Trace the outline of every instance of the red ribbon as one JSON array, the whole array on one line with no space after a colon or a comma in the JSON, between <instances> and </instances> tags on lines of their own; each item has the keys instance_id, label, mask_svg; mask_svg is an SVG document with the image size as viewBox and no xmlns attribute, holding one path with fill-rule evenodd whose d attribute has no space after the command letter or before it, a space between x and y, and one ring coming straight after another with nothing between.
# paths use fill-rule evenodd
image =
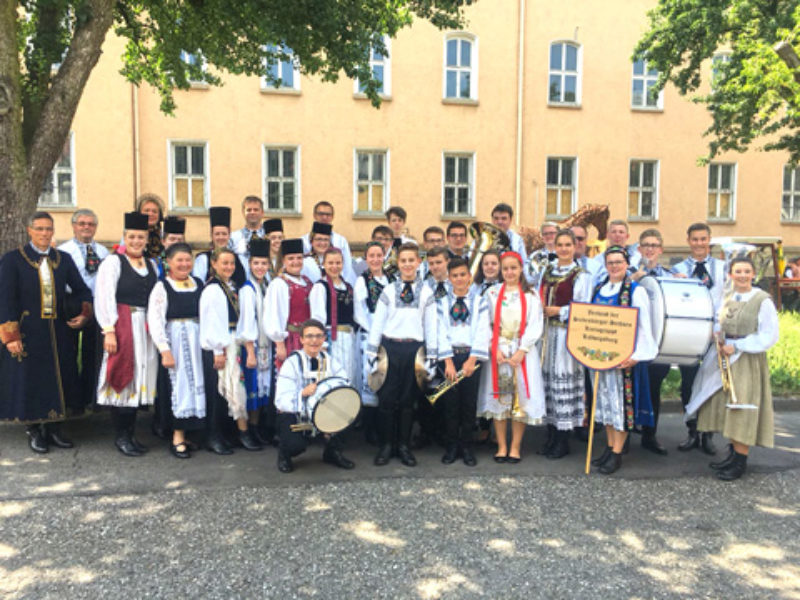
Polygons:
<instances>
[{"instance_id":1,"label":"red ribbon","mask_svg":"<svg viewBox=\"0 0 800 600\"><path fill-rule=\"evenodd\" d=\"M326 280L329 293L329 306L331 329L331 340L335 342L337 338L338 316L338 310L337 293L331 277L326 273Z\"/></svg>"},{"instance_id":2,"label":"red ribbon","mask_svg":"<svg viewBox=\"0 0 800 600\"><path fill-rule=\"evenodd\" d=\"M502 303L505 296L506 284L504 281L500 289L494 315L492 343L491 350L492 372L493 396L498 397L499 395L497 358L500 333L500 324L502 307ZM527 302L525 292L520 288L520 298L522 311L520 325L519 338L520 342L525 331L527 315ZM520 366L522 371L525 388L526 398L530 398L526 365L524 359ZM516 253L508 252L503 255L512 254L520 258Z\"/></svg>"},{"instance_id":3,"label":"red ribbon","mask_svg":"<svg viewBox=\"0 0 800 600\"><path fill-rule=\"evenodd\" d=\"M106 380L112 389L118 394L133 381L135 360L131 313L130 307L125 304L117 304L117 310L118 318L115 327L115 334L117 342L117 352L108 355Z\"/></svg>"}]
</instances>

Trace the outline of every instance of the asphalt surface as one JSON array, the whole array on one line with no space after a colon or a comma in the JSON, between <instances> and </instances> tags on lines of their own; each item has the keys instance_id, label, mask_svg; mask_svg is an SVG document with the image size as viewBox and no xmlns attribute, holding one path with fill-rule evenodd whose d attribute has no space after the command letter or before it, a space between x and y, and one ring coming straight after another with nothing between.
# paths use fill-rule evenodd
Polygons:
<instances>
[{"instance_id":1,"label":"asphalt surface","mask_svg":"<svg viewBox=\"0 0 800 600\"><path fill-rule=\"evenodd\" d=\"M731 484L714 480L702 453L674 451L685 431L678 415L663 415L659 438L671 451L665 458L642 451L636 438L617 475L583 475L585 444L572 442L572 455L553 462L533 453L544 437L541 428L529 429L520 465L496 465L489 446L478 449L478 467L440 464L441 448L427 448L416 453L421 465L412 470L394 462L382 469L371 464L373 449L351 435L346 452L358 465L347 472L321 463L321 446L314 446L296 462L297 471L287 476L276 471L274 449L220 458L202 450L189 460L177 460L147 431L147 418L142 419L141 439L152 446L147 456L129 460L113 449L108 418L99 415L69 423L64 430L79 443L74 450L54 450L42 457L29 451L21 426L0 426L0 596L4 598L429 598L800 598L800 412L779 412L776 416L776 449L753 449L745 478Z\"/></svg>"}]
</instances>

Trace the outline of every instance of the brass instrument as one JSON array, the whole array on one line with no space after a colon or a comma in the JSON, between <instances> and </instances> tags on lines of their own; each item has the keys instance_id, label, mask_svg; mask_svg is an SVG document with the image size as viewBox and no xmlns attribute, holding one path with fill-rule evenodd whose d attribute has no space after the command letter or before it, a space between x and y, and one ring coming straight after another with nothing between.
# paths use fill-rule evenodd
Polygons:
<instances>
[{"instance_id":1,"label":"brass instrument","mask_svg":"<svg viewBox=\"0 0 800 600\"><path fill-rule=\"evenodd\" d=\"M388 276L395 276L398 271L398 246L393 245L390 250L388 255L384 262L383 269L384 273Z\"/></svg>"},{"instance_id":2,"label":"brass instrument","mask_svg":"<svg viewBox=\"0 0 800 600\"><path fill-rule=\"evenodd\" d=\"M485 222L475 222L470 225L469 232L473 238L473 242L470 250L469 267L470 274L474 278L480 267L481 260L484 254L490 249L501 250L510 248L510 242L507 234L492 224Z\"/></svg>"},{"instance_id":3,"label":"brass instrument","mask_svg":"<svg viewBox=\"0 0 800 600\"><path fill-rule=\"evenodd\" d=\"M747 403L743 404L739 403L737 396L736 396L729 358L723 354L722 350L723 344L721 337L716 337L716 345L719 369L721 374L722 386L723 391L730 393L731 401L725 405L727 408L736 409L757 409L757 406Z\"/></svg>"},{"instance_id":4,"label":"brass instrument","mask_svg":"<svg viewBox=\"0 0 800 600\"><path fill-rule=\"evenodd\" d=\"M513 400L512 401L512 407L511 414L512 418L521 418L525 416L524 412L521 408L519 401L519 394L518 389L515 385Z\"/></svg>"},{"instance_id":5,"label":"brass instrument","mask_svg":"<svg viewBox=\"0 0 800 600\"><path fill-rule=\"evenodd\" d=\"M464 370L462 369L458 371L454 380L445 380L434 389L433 393L426 396L431 405L434 405L439 398L448 391L460 383L466 376ZM473 373L480 369L482 363L477 363Z\"/></svg>"}]
</instances>

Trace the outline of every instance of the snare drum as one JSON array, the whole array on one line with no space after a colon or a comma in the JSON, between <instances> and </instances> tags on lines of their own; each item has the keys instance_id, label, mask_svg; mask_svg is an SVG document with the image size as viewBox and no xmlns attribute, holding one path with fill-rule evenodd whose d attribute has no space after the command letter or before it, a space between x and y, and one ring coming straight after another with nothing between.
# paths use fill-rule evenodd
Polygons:
<instances>
[{"instance_id":1,"label":"snare drum","mask_svg":"<svg viewBox=\"0 0 800 600\"><path fill-rule=\"evenodd\" d=\"M361 408L361 399L357 390L348 384L347 379L340 377L330 377L320 381L314 394L308 398L306 406L307 411L306 418L319 432L327 434L337 433L345 429L357 419Z\"/></svg>"},{"instance_id":2,"label":"snare drum","mask_svg":"<svg viewBox=\"0 0 800 600\"><path fill-rule=\"evenodd\" d=\"M650 300L652 332L659 351L654 363L663 364L694 365L705 355L712 341L714 312L712 299L708 288L696 279L666 278L647 276L641 279L639 283L647 292Z\"/></svg>"}]
</instances>

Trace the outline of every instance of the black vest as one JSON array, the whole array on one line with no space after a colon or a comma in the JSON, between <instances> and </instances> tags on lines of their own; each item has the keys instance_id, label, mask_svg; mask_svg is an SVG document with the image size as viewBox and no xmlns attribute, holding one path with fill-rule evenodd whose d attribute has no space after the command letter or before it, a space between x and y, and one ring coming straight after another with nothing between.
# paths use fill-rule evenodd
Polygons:
<instances>
[{"instance_id":1,"label":"black vest","mask_svg":"<svg viewBox=\"0 0 800 600\"><path fill-rule=\"evenodd\" d=\"M206 284L206 287L213 285L219 285L222 289L227 301L229 328L232 330L236 328L239 316L238 295L236 289L232 290L226 286L218 279L215 277Z\"/></svg>"},{"instance_id":2,"label":"black vest","mask_svg":"<svg viewBox=\"0 0 800 600\"><path fill-rule=\"evenodd\" d=\"M167 281L163 282L167 295L168 303L166 316L167 320L180 319L195 319L199 317L199 302L202 289L202 282L197 278L191 277L197 285L196 289L190 292L179 292L173 289L173 286Z\"/></svg>"},{"instance_id":3,"label":"black vest","mask_svg":"<svg viewBox=\"0 0 800 600\"><path fill-rule=\"evenodd\" d=\"M354 298L352 288L348 283L345 283L347 289L341 290L334 287L336 293L337 311L337 324L355 326L354 315ZM327 280L323 279L316 285L323 285L326 295L326 306L327 320L326 325L331 326L331 303L330 290L327 284Z\"/></svg>"},{"instance_id":4,"label":"black vest","mask_svg":"<svg viewBox=\"0 0 800 600\"><path fill-rule=\"evenodd\" d=\"M119 304L124 304L135 307L146 308L148 303L149 296L152 289L157 281L157 275L149 259L145 258L145 263L147 270L147 275L142 276L137 273L124 255L117 255L121 265L120 276L117 284L116 293L116 302Z\"/></svg>"}]
</instances>

